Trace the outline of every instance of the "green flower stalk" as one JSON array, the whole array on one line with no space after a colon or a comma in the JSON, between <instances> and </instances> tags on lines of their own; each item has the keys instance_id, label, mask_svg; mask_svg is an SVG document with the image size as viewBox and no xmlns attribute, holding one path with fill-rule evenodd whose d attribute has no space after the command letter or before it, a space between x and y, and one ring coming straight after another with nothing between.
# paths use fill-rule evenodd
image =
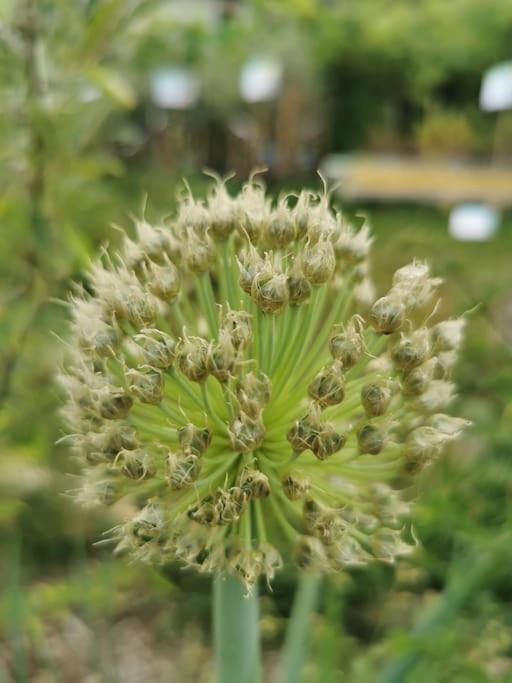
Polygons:
<instances>
[{"instance_id":1,"label":"green flower stalk","mask_svg":"<svg viewBox=\"0 0 512 683\"><path fill-rule=\"evenodd\" d=\"M282 196L275 204L253 176L236 197L229 195L225 182L216 180L203 202L187 191L180 198L176 217L156 227L138 220L135 240L126 236L117 254L105 254L90 269L87 284L71 297L72 339L62 381L68 396L65 412L71 443L84 468L77 496L84 504L112 504L126 497L134 513L109 533L117 548L141 560L164 564L175 559L201 572L234 574L249 591L261 576L271 581L284 559L318 572L331 572L377 559L389 562L412 548L402 534L411 498L411 483L420 470L439 456L444 445L458 435L466 421L442 413L454 394L450 376L462 338L465 318L429 323L436 315L436 294L440 281L432 277L427 264L416 261L397 270L387 294L377 299L371 282L368 255L372 241L366 224L357 232L330 204L328 194L302 191L298 197Z\"/></svg>"}]
</instances>

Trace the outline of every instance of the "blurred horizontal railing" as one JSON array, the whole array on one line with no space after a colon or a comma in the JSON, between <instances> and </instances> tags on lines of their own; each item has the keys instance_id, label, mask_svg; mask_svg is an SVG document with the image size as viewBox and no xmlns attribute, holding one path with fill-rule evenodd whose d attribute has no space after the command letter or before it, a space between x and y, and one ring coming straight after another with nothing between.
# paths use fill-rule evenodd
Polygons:
<instances>
[{"instance_id":1,"label":"blurred horizontal railing","mask_svg":"<svg viewBox=\"0 0 512 683\"><path fill-rule=\"evenodd\" d=\"M512 166L507 166L468 162L435 161L396 156L381 156L332 154L324 158L321 165L321 171L330 181L339 182L339 193L347 198L380 200L385 201L416 201L439 204L472 201L482 201L501 207L512 206Z\"/></svg>"}]
</instances>

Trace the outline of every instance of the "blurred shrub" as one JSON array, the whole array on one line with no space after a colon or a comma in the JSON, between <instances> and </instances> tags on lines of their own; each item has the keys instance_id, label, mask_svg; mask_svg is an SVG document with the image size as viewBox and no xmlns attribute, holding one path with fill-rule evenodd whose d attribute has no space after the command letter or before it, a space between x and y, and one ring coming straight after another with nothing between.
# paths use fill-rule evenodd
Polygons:
<instances>
[{"instance_id":1,"label":"blurred shrub","mask_svg":"<svg viewBox=\"0 0 512 683\"><path fill-rule=\"evenodd\" d=\"M476 149L476 136L465 114L452 111L434 111L426 114L421 123L417 126L415 134L418 150L428 156L436 155L458 157L467 157Z\"/></svg>"}]
</instances>

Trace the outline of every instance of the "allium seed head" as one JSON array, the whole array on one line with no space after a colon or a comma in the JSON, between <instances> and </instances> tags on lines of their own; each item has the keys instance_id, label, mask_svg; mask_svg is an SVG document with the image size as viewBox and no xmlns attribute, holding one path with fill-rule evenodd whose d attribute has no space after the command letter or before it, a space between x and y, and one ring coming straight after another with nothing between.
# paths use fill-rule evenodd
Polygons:
<instances>
[{"instance_id":1,"label":"allium seed head","mask_svg":"<svg viewBox=\"0 0 512 683\"><path fill-rule=\"evenodd\" d=\"M366 225L357 233L330 206L329 192L301 191L292 209L287 197L272 203L261 181L252 176L238 196L231 196L224 181L216 178L205 202L195 199L188 189L179 199L178 212L166 227L136 220L135 236L124 238L118 255L103 254L90 270L88 284L71 296L71 342L61 385L68 398L62 413L68 424L70 448L83 467L77 499L85 505L111 505L127 496L139 506L138 512L110 533L117 549L143 561L164 563L176 560L201 572L230 572L250 587L262 576L271 580L286 558L293 558L300 567L326 573L376 560L391 562L411 548L400 536L410 504L400 492L423 467L438 458L445 444L457 437L467 422L443 413L455 390L449 378L462 340L464 319L427 322L437 315L434 298L440 280L431 277L428 264L416 261L397 270L388 292L375 301L368 260L372 240Z\"/></svg>"}]
</instances>

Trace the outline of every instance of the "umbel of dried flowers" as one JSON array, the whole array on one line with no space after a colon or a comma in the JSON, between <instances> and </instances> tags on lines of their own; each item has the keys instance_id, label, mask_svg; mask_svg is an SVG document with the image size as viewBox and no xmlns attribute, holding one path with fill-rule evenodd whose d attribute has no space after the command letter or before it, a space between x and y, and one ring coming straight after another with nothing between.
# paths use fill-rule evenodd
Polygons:
<instances>
[{"instance_id":1,"label":"umbel of dried flowers","mask_svg":"<svg viewBox=\"0 0 512 683\"><path fill-rule=\"evenodd\" d=\"M135 514L109 533L117 548L145 561L164 563L176 559L203 572L231 572L250 588L261 575L270 581L285 559L325 573L377 559L391 562L411 548L402 533L416 474L440 454L444 445L459 434L465 421L442 413L454 394L449 374L456 360L464 328L464 318L433 322L439 280L431 277L427 263L415 261L395 271L388 293L377 299L370 277L368 255L372 240L365 225L358 232L330 206L328 194L305 190L297 197L282 196L274 203L254 176L232 197L223 181L214 182L204 202L185 190L176 214L168 223L154 226L138 220L135 239L125 236L119 253L104 256L90 268L87 285L71 297L72 331L70 349L61 380L68 396L64 412L72 445L83 466L78 498L85 504L112 504L128 496Z\"/></svg>"}]
</instances>

